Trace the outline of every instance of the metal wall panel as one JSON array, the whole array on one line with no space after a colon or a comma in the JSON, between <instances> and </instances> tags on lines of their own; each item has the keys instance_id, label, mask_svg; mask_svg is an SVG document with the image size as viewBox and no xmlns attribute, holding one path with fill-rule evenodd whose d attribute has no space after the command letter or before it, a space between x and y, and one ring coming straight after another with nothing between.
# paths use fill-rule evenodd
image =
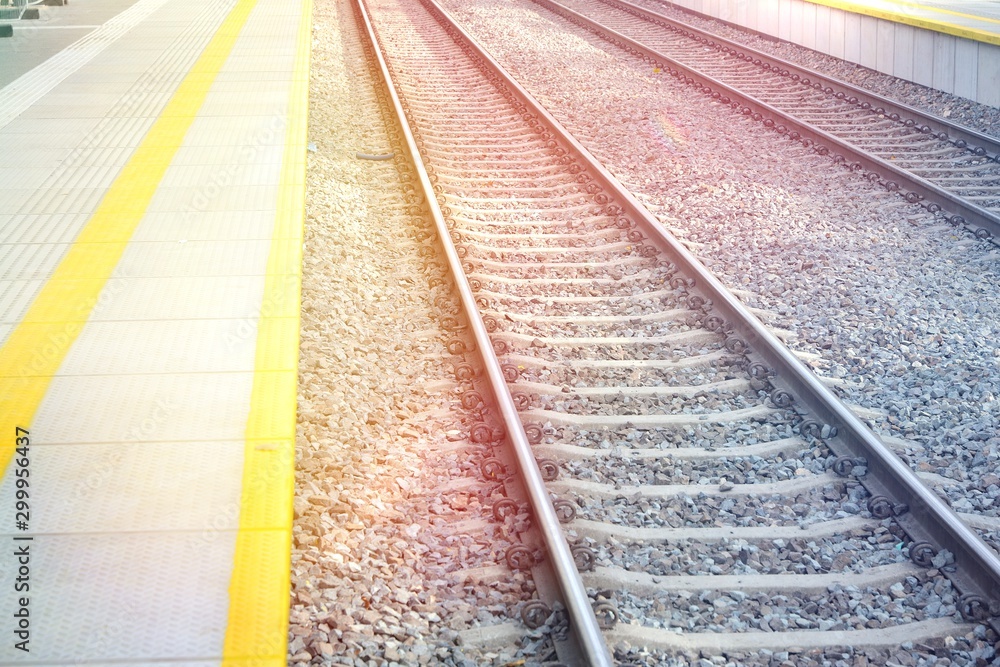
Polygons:
<instances>
[{"instance_id":1,"label":"metal wall panel","mask_svg":"<svg viewBox=\"0 0 1000 667\"><path fill-rule=\"evenodd\" d=\"M934 88L953 94L955 90L955 58L957 37L940 33L934 33L932 84Z\"/></svg>"},{"instance_id":2,"label":"metal wall panel","mask_svg":"<svg viewBox=\"0 0 1000 667\"><path fill-rule=\"evenodd\" d=\"M914 31L913 50L913 64L912 81L929 87L933 85L935 35L939 33L917 29Z\"/></svg>"},{"instance_id":3,"label":"metal wall panel","mask_svg":"<svg viewBox=\"0 0 1000 667\"><path fill-rule=\"evenodd\" d=\"M893 60L893 75L908 80L913 80L914 42L914 33L916 29L911 26L893 23L894 33Z\"/></svg>"},{"instance_id":4,"label":"metal wall panel","mask_svg":"<svg viewBox=\"0 0 1000 667\"><path fill-rule=\"evenodd\" d=\"M977 93L979 56L979 43L960 39L956 41L954 76L954 94L974 99Z\"/></svg>"},{"instance_id":5,"label":"metal wall panel","mask_svg":"<svg viewBox=\"0 0 1000 667\"><path fill-rule=\"evenodd\" d=\"M791 5L789 10L790 16L789 28L790 32L789 41L798 44L802 44L804 3L799 0L792 0Z\"/></svg>"},{"instance_id":6,"label":"metal wall panel","mask_svg":"<svg viewBox=\"0 0 1000 667\"><path fill-rule=\"evenodd\" d=\"M877 23L876 32L877 32L876 47L876 70L889 74L894 74L895 44L895 24L880 19L876 19Z\"/></svg>"},{"instance_id":7,"label":"metal wall panel","mask_svg":"<svg viewBox=\"0 0 1000 667\"><path fill-rule=\"evenodd\" d=\"M803 3L801 44L808 48L815 48L816 42L816 23L817 5L809 3Z\"/></svg>"},{"instance_id":8,"label":"metal wall panel","mask_svg":"<svg viewBox=\"0 0 1000 667\"><path fill-rule=\"evenodd\" d=\"M979 58L978 75L977 98L979 102L994 106L1000 106L1000 47L991 44L979 43Z\"/></svg>"},{"instance_id":9,"label":"metal wall panel","mask_svg":"<svg viewBox=\"0 0 1000 667\"><path fill-rule=\"evenodd\" d=\"M791 20L791 12L792 0L779 0L778 7L778 35L779 39L790 40Z\"/></svg>"},{"instance_id":10,"label":"metal wall panel","mask_svg":"<svg viewBox=\"0 0 1000 667\"><path fill-rule=\"evenodd\" d=\"M777 35L779 26L779 4L773 0L759 2L758 19L758 30L770 35Z\"/></svg>"},{"instance_id":11,"label":"metal wall panel","mask_svg":"<svg viewBox=\"0 0 1000 667\"><path fill-rule=\"evenodd\" d=\"M859 63L861 59L861 41L862 37L861 22L861 15L850 13L845 13L844 44L844 58L850 62Z\"/></svg>"},{"instance_id":12,"label":"metal wall panel","mask_svg":"<svg viewBox=\"0 0 1000 667\"><path fill-rule=\"evenodd\" d=\"M830 53L831 11L828 6L820 5L816 6L815 28L816 40L814 48L823 53Z\"/></svg>"}]
</instances>

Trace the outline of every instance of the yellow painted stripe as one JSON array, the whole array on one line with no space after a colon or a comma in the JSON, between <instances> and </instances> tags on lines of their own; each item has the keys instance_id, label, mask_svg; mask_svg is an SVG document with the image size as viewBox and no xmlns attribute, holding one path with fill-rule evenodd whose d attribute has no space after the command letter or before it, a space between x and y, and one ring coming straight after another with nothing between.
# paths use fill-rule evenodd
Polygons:
<instances>
[{"instance_id":1,"label":"yellow painted stripe","mask_svg":"<svg viewBox=\"0 0 1000 667\"><path fill-rule=\"evenodd\" d=\"M899 11L878 8L848 0L805 0L811 3L891 21L976 41L1000 45L1000 34L936 19L919 17ZM926 11L974 19L990 23L1000 23L1000 21L945 9L901 2L896 4Z\"/></svg>"},{"instance_id":2,"label":"yellow painted stripe","mask_svg":"<svg viewBox=\"0 0 1000 667\"><path fill-rule=\"evenodd\" d=\"M14 452L14 426L30 428L37 410L66 355L83 328L144 214L166 171L232 48L256 0L239 0L176 90L158 118L106 193L98 207L38 294L22 320L11 332L0 350L0 410L3 432L0 442L0 473L5 470Z\"/></svg>"},{"instance_id":3,"label":"yellow painted stripe","mask_svg":"<svg viewBox=\"0 0 1000 667\"><path fill-rule=\"evenodd\" d=\"M278 189L276 220L265 282L264 303L258 325L256 363L247 425L239 527L230 588L230 608L224 647L223 666L285 667L289 608L292 501L294 490L294 443L295 439L302 244L304 220L309 71L311 43L311 0L302 0L292 84L290 92L285 146Z\"/></svg>"}]
</instances>

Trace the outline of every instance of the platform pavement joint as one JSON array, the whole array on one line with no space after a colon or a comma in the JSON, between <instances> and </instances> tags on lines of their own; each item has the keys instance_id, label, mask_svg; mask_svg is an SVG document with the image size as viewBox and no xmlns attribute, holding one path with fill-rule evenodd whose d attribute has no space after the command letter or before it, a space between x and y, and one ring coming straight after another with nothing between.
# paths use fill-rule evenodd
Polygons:
<instances>
[{"instance_id":1,"label":"platform pavement joint","mask_svg":"<svg viewBox=\"0 0 1000 667\"><path fill-rule=\"evenodd\" d=\"M145 99L148 94L160 92L160 82L147 78L140 82L138 88L134 87L115 103L106 119L113 117L121 118L134 117L145 114L136 114L136 109ZM73 149L62 165L64 169L82 167L92 151L104 147L99 143L105 136L95 128L85 136L80 145Z\"/></svg>"},{"instance_id":2,"label":"platform pavement joint","mask_svg":"<svg viewBox=\"0 0 1000 667\"><path fill-rule=\"evenodd\" d=\"M119 649L122 644L127 640L128 629L120 623L113 622L103 624L100 629L88 635L83 645L78 648L77 654L81 656L64 663L73 666L92 664L92 658L84 656L103 655L108 655ZM124 608L125 613L120 617L128 618L142 614L144 610L139 607L136 601L128 600L119 600L119 604Z\"/></svg>"},{"instance_id":3,"label":"platform pavement joint","mask_svg":"<svg viewBox=\"0 0 1000 667\"><path fill-rule=\"evenodd\" d=\"M294 446L287 448L280 448L276 444L263 442L253 445L258 450L278 450L274 456L269 457L266 465L255 466L255 474L245 481L242 491L242 497L246 497L266 494L276 481L280 482L286 477L286 473L294 464ZM185 543L185 548L194 553L202 552L206 546L213 544L222 534L236 532L240 526L240 503L230 502L220 508L210 520L206 520L204 527L189 537Z\"/></svg>"},{"instance_id":4,"label":"platform pavement joint","mask_svg":"<svg viewBox=\"0 0 1000 667\"><path fill-rule=\"evenodd\" d=\"M277 109L268 116L270 122L265 126L254 129L250 140L238 147L239 159L219 169L208 179L208 183L200 187L184 205L180 221L186 224L195 214L207 212L209 204L222 194L224 188L231 185L233 181L257 155L261 149L269 145L277 136L283 138L288 124L285 112Z\"/></svg>"},{"instance_id":5,"label":"platform pavement joint","mask_svg":"<svg viewBox=\"0 0 1000 667\"><path fill-rule=\"evenodd\" d=\"M130 276L119 265L114 270L98 296L76 304L73 311L60 332L50 334L48 339L35 346L35 351L32 357L21 365L17 375L22 378L32 377L54 359L65 356L66 352L88 321L113 304L114 300L126 287L125 283Z\"/></svg>"},{"instance_id":6,"label":"platform pavement joint","mask_svg":"<svg viewBox=\"0 0 1000 667\"><path fill-rule=\"evenodd\" d=\"M299 279L297 275L290 274L282 275L280 284L270 285L260 306L255 309L244 317L237 320L234 326L234 331L226 334L226 344L230 350L234 350L243 343L252 342L256 345L256 336L262 319L277 317L288 308L288 288L298 288Z\"/></svg>"},{"instance_id":7,"label":"platform pavement joint","mask_svg":"<svg viewBox=\"0 0 1000 667\"><path fill-rule=\"evenodd\" d=\"M91 465L89 471L80 471L81 477L74 490L74 500L82 501L101 489L113 476L128 450L138 444L152 440L152 436L166 423L178 406L168 398L159 397L154 400L155 408L138 425L134 425L123 437L120 445L115 447L96 462Z\"/></svg>"}]
</instances>

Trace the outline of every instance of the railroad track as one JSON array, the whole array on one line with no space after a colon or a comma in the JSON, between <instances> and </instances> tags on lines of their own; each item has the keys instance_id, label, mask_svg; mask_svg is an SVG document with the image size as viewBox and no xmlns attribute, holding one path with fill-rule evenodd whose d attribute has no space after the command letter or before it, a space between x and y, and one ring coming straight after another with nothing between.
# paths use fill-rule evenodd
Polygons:
<instances>
[{"instance_id":1,"label":"railroad track","mask_svg":"<svg viewBox=\"0 0 1000 667\"><path fill-rule=\"evenodd\" d=\"M681 81L761 122L764 126L796 140L852 170L864 173L869 179L943 217L955 227L964 227L981 239L1000 237L1000 141L990 136L705 31L654 11L660 0L639 0L640 4L622 0L532 0L538 4L634 54Z\"/></svg>"},{"instance_id":2,"label":"railroad track","mask_svg":"<svg viewBox=\"0 0 1000 667\"><path fill-rule=\"evenodd\" d=\"M377 0L359 4L419 176L411 198L434 217L465 312L465 336L450 347L481 356L481 375L462 363L455 375L468 385L462 403L483 415L468 437L481 447L480 472L505 487L509 496L491 507L499 520L529 504L535 532L506 554L509 567L534 569L540 599L519 609L525 625L540 626L558 602L568 610L569 633L555 642L564 663L608 665L618 661L661 665L667 654L720 654L752 665L760 650L822 653L842 646L887 650L909 642L944 651L945 638L968 634L990 618L1000 582L1000 560L907 467L551 117L432 1Z\"/></svg>"}]
</instances>

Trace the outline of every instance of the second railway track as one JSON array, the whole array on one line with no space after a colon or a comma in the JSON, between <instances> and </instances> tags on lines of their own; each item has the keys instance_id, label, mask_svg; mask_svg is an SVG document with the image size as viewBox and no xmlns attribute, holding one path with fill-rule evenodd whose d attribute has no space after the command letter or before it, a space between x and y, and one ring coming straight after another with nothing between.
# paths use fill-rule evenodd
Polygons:
<instances>
[{"instance_id":1,"label":"second railway track","mask_svg":"<svg viewBox=\"0 0 1000 667\"><path fill-rule=\"evenodd\" d=\"M996 557L770 334L541 109L430 2L420 4L381 0L365 3L422 168L428 208L438 218L466 311L487 375L469 380L468 404L482 404L483 423L468 435L483 448L482 474L510 485L512 508L527 498L543 540L507 557L513 567L530 567L537 556L555 563L560 592L548 599L569 605L572 642L560 644L566 664L612 664L606 644L620 661L662 665L668 654L724 655L749 665L767 655L797 652L811 659L849 650L887 651L909 641L933 653L988 620L1000 570ZM522 615L529 624L544 619L547 609L538 605ZM583 574L566 570L569 555ZM603 636L590 633L598 624L607 626Z\"/></svg>"},{"instance_id":2,"label":"second railway track","mask_svg":"<svg viewBox=\"0 0 1000 667\"><path fill-rule=\"evenodd\" d=\"M855 171L864 171L871 180L944 217L955 226L964 226L981 238L1000 237L1000 141L990 136L883 97L838 80L699 29L654 11L663 5L656 0L644 0L639 4L621 0L533 0L534 2L639 55L662 65L670 73L714 98L838 161Z\"/></svg>"}]
</instances>

